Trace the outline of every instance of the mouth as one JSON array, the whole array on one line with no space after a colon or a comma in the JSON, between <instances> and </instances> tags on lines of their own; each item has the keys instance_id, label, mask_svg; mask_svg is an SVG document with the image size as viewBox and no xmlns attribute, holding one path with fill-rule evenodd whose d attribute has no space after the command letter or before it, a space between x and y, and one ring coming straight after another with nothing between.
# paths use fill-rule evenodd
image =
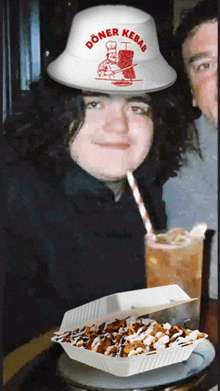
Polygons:
<instances>
[{"instance_id":1,"label":"mouth","mask_svg":"<svg viewBox=\"0 0 220 391\"><path fill-rule=\"evenodd\" d=\"M98 145L103 148L116 149L122 150L126 150L129 149L130 145L129 143L119 142L113 142L115 143L111 142L106 142L108 143L95 143Z\"/></svg>"}]
</instances>

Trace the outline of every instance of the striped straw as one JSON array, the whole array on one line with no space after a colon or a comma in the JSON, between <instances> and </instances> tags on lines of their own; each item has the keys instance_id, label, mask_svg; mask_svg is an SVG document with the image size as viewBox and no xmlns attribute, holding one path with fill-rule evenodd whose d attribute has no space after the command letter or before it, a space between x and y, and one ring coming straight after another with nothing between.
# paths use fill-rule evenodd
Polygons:
<instances>
[{"instance_id":1,"label":"striped straw","mask_svg":"<svg viewBox=\"0 0 220 391\"><path fill-rule=\"evenodd\" d=\"M149 235L153 235L154 234L152 225L149 218L148 214L145 208L143 200L141 196L138 188L133 175L130 171L128 173L127 171L127 176L128 182L132 191L134 197L136 202L143 221L147 232Z\"/></svg>"}]
</instances>

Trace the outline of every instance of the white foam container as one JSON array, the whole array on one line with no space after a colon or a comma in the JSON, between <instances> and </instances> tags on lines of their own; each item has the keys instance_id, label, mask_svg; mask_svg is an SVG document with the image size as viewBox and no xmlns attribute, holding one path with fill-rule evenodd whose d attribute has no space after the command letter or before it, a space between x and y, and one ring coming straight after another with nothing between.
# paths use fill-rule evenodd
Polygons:
<instances>
[{"instance_id":1,"label":"white foam container","mask_svg":"<svg viewBox=\"0 0 220 391\"><path fill-rule=\"evenodd\" d=\"M107 296L84 305L80 306L65 313L60 328L60 332L71 330L86 325L100 324L105 321L109 320L122 319L128 316L141 316L153 313L164 309L196 300L189 297L177 284L117 293ZM179 346L166 348L160 350L129 357L111 357L106 355L70 345L66 343L59 342L69 357L72 359L120 377L125 377L187 360L190 355L197 345L202 342L207 335L205 337L190 343ZM50 340L57 342L54 337Z\"/></svg>"}]
</instances>

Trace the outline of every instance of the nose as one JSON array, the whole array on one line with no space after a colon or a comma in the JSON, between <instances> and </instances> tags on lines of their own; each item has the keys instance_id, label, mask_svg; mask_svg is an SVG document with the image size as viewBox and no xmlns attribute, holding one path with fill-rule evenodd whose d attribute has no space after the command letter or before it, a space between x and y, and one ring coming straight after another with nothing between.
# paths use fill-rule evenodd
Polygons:
<instances>
[{"instance_id":1,"label":"nose","mask_svg":"<svg viewBox=\"0 0 220 391\"><path fill-rule=\"evenodd\" d=\"M126 113L126 112L123 107L110 107L110 108L105 118L105 130L109 132L114 132L125 133L129 130L128 123L128 119Z\"/></svg>"}]
</instances>

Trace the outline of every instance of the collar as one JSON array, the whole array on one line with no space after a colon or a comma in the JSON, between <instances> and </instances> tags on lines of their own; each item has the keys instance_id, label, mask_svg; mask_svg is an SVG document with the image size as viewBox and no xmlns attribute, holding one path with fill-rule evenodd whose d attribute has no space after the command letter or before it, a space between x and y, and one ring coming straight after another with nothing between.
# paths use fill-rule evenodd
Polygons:
<instances>
[{"instance_id":1,"label":"collar","mask_svg":"<svg viewBox=\"0 0 220 391\"><path fill-rule=\"evenodd\" d=\"M118 202L115 202L115 196L113 191L103 182L95 178L80 167L77 163L73 162L70 167L66 170L61 184L67 197L84 213L91 213L91 211L99 213L99 211L103 211L103 207L109 211L113 208L119 209L123 206L125 209L135 203L133 195L127 182L126 183L123 193ZM152 173L148 175L145 171L144 181L139 175L139 171L138 170L135 176L141 189L146 189L152 185Z\"/></svg>"},{"instance_id":2,"label":"collar","mask_svg":"<svg viewBox=\"0 0 220 391\"><path fill-rule=\"evenodd\" d=\"M114 195L112 191L106 186L104 182L100 181L88 173L75 163L74 165L68 168L64 175L63 184L65 192L67 196L77 198L81 197L88 202L94 200L102 202L108 202L114 200Z\"/></svg>"}]
</instances>

